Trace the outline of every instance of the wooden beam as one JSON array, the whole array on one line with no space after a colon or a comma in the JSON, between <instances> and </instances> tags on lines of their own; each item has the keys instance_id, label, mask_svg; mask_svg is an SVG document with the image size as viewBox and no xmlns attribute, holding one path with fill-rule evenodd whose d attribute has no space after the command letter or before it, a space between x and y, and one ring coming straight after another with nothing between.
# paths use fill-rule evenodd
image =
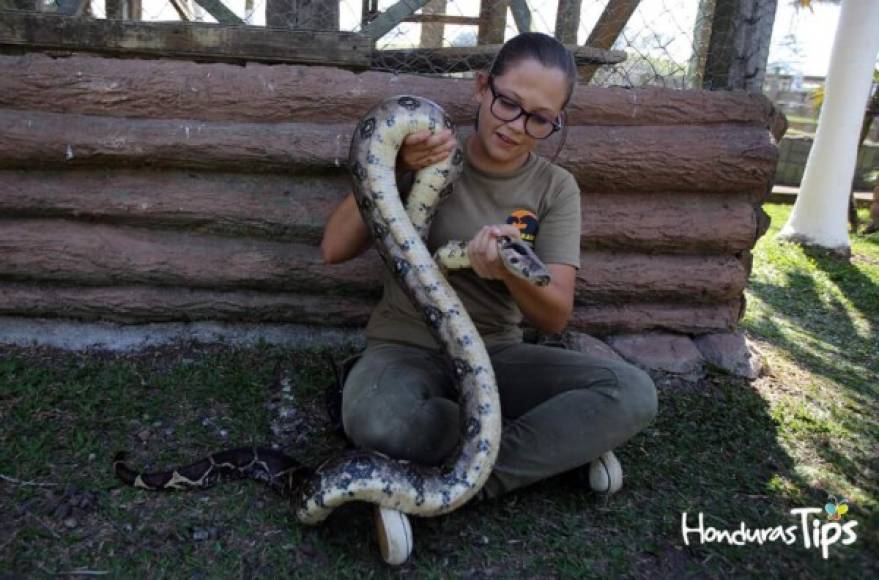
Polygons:
<instances>
[{"instance_id":1,"label":"wooden beam","mask_svg":"<svg viewBox=\"0 0 879 580\"><path fill-rule=\"evenodd\" d=\"M142 16L142 3L138 0L105 0L105 8L106 18L112 20L141 20Z\"/></svg>"},{"instance_id":2,"label":"wooden beam","mask_svg":"<svg viewBox=\"0 0 879 580\"><path fill-rule=\"evenodd\" d=\"M127 0L105 0L105 15L108 20L112 20L123 19L124 10L123 6Z\"/></svg>"},{"instance_id":3,"label":"wooden beam","mask_svg":"<svg viewBox=\"0 0 879 580\"><path fill-rule=\"evenodd\" d=\"M143 11L142 0L128 0L128 20L143 20Z\"/></svg>"},{"instance_id":4,"label":"wooden beam","mask_svg":"<svg viewBox=\"0 0 879 580\"><path fill-rule=\"evenodd\" d=\"M203 58L212 60L280 62L365 67L369 66L370 43L368 39L354 33L321 31L298 31L200 23L143 22L80 19L33 12L0 11L0 46L9 45L48 49L60 49L128 55L144 55L168 57Z\"/></svg>"},{"instance_id":5,"label":"wooden beam","mask_svg":"<svg viewBox=\"0 0 879 580\"><path fill-rule=\"evenodd\" d=\"M111 170L22 170L0 171L0 212L5 219L24 216L110 223L123 226L176 231L191 231L209 235L319 244L329 216L350 190L350 179L346 174L289 176L269 173L252 174L116 168ZM757 226L754 205L747 193L716 194L711 192L686 193L663 191L610 193L604 192L585 194L584 204L590 209L582 214L581 247L592 249L641 250L648 253L693 254L732 254L750 249L757 240Z\"/></svg>"},{"instance_id":6,"label":"wooden beam","mask_svg":"<svg viewBox=\"0 0 879 580\"><path fill-rule=\"evenodd\" d=\"M369 23L377 17L379 13L377 8L378 4L378 0L362 0L361 7L361 30L366 27Z\"/></svg>"},{"instance_id":7,"label":"wooden beam","mask_svg":"<svg viewBox=\"0 0 879 580\"><path fill-rule=\"evenodd\" d=\"M373 40L377 40L389 32L402 21L403 18L409 16L429 2L431 0L400 0L379 15L361 30L362 34L372 37Z\"/></svg>"},{"instance_id":8,"label":"wooden beam","mask_svg":"<svg viewBox=\"0 0 879 580\"><path fill-rule=\"evenodd\" d=\"M511 0L510 4L510 8L519 32L527 32L531 30L531 11L527 4L526 0Z\"/></svg>"},{"instance_id":9,"label":"wooden beam","mask_svg":"<svg viewBox=\"0 0 879 580\"><path fill-rule=\"evenodd\" d=\"M365 327L378 297L347 296L343 299L328 292L315 295L304 292L198 289L183 287L129 286L116 284L107 286L53 285L27 283L19 284L0 281L0 315L11 314L19 316L55 318L59 317L131 323L210 320L215 321L312 324L326 326Z\"/></svg>"},{"instance_id":10,"label":"wooden beam","mask_svg":"<svg viewBox=\"0 0 879 580\"><path fill-rule=\"evenodd\" d=\"M63 58L33 52L20 55L0 54L0 107L17 110L146 119L177 119L260 124L264 127L291 122L354 123L379 101L399 93L401 82L414 93L439 102L458 126L472 125L475 111L472 105L472 80L408 75L404 78L377 71L352 72L344 69L298 65L279 66L255 64L244 67L229 63L207 67L190 60L104 58L80 53ZM585 125L702 125L735 124L762 127L777 127L782 117L766 96L727 91L674 90L657 87L627 88L582 86L575 91L567 112L568 126ZM776 141L782 136L776 128Z\"/></svg>"},{"instance_id":11,"label":"wooden beam","mask_svg":"<svg viewBox=\"0 0 879 580\"><path fill-rule=\"evenodd\" d=\"M609 2L586 41L585 46L604 49L610 49L623 30L639 4L641 0L609 0ZM581 82L588 83L599 68L595 65L586 65L578 68L579 77Z\"/></svg>"},{"instance_id":12,"label":"wooden beam","mask_svg":"<svg viewBox=\"0 0 879 580\"><path fill-rule=\"evenodd\" d=\"M203 8L221 24L244 24L244 22L239 18L219 0L193 0Z\"/></svg>"},{"instance_id":13,"label":"wooden beam","mask_svg":"<svg viewBox=\"0 0 879 580\"><path fill-rule=\"evenodd\" d=\"M177 321L212 321L313 324L318 325L364 327L377 301L377 297L347 296L342 299L327 292L317 295L308 292L198 289L186 287L127 286L116 283L110 286L56 285L0 281L0 314L17 316L143 323ZM591 306L575 305L568 329L601 335L662 330L690 334L701 334L735 329L742 307L742 299L727 303L706 305L685 303L615 301Z\"/></svg>"},{"instance_id":14,"label":"wooden beam","mask_svg":"<svg viewBox=\"0 0 879 580\"><path fill-rule=\"evenodd\" d=\"M35 4L34 0L0 0L0 10L34 10Z\"/></svg>"},{"instance_id":15,"label":"wooden beam","mask_svg":"<svg viewBox=\"0 0 879 580\"><path fill-rule=\"evenodd\" d=\"M316 245L296 242L275 242L250 238L215 236L185 230L177 231L41 218L10 218L0 223L0 268L6 281L65 283L81 285L125 285L176 286L214 290L244 289L324 295L380 296L383 270L379 257L373 253L327 268ZM739 297L747 284L748 271L734 254L655 254L638 252L591 250L581 252L581 267L575 283L575 304L593 304L612 301L652 302L667 301L690 305L723 303Z\"/></svg>"},{"instance_id":16,"label":"wooden beam","mask_svg":"<svg viewBox=\"0 0 879 580\"><path fill-rule=\"evenodd\" d=\"M441 14L415 14L404 18L403 17L402 22L408 22L432 24L437 23L443 24L466 25L479 25L481 20L477 17L473 17Z\"/></svg>"},{"instance_id":17,"label":"wooden beam","mask_svg":"<svg viewBox=\"0 0 879 580\"><path fill-rule=\"evenodd\" d=\"M431 0L428 4L423 7L421 15L414 15L407 18L419 17L428 19L422 21L420 40L420 48L442 48L445 29L444 25L448 20L436 20L431 23L429 19L436 18L459 18L445 14L447 6L447 0Z\"/></svg>"},{"instance_id":18,"label":"wooden beam","mask_svg":"<svg viewBox=\"0 0 879 580\"><path fill-rule=\"evenodd\" d=\"M586 46L610 49L639 5L640 0L610 0L589 36L586 42Z\"/></svg>"},{"instance_id":19,"label":"wooden beam","mask_svg":"<svg viewBox=\"0 0 879 580\"><path fill-rule=\"evenodd\" d=\"M190 5L184 0L170 0L171 3L181 20L187 22L195 20L190 9Z\"/></svg>"},{"instance_id":20,"label":"wooden beam","mask_svg":"<svg viewBox=\"0 0 879 580\"><path fill-rule=\"evenodd\" d=\"M560 41L566 44L576 44L578 31L580 22L581 4L581 0L559 0L558 5L555 27L555 37Z\"/></svg>"},{"instance_id":21,"label":"wooden beam","mask_svg":"<svg viewBox=\"0 0 879 580\"><path fill-rule=\"evenodd\" d=\"M327 123L320 116L306 123L207 123L195 120L167 119L140 119L38 112L0 108L0 169L151 168L301 175L344 171L347 147L357 122ZM556 163L574 175L584 193L661 191L692 192L754 192L763 197L776 168L779 150L765 126L726 124L720 125L644 126L570 126ZM539 145L537 153L549 157L557 145L550 140ZM469 127L459 127L462 142L473 130ZM639 104L628 101L630 111Z\"/></svg>"},{"instance_id":22,"label":"wooden beam","mask_svg":"<svg viewBox=\"0 0 879 580\"><path fill-rule=\"evenodd\" d=\"M478 36L478 45L503 44L506 22L506 14L509 3L509 0L481 0L479 17L481 21Z\"/></svg>"},{"instance_id":23,"label":"wooden beam","mask_svg":"<svg viewBox=\"0 0 879 580\"><path fill-rule=\"evenodd\" d=\"M373 53L372 62L373 68L415 73L462 72L485 69L489 66L500 48L500 44L472 47L447 47L439 49L377 50ZM626 55L623 51L613 51L569 45L578 66L613 64L625 61Z\"/></svg>"}]
</instances>

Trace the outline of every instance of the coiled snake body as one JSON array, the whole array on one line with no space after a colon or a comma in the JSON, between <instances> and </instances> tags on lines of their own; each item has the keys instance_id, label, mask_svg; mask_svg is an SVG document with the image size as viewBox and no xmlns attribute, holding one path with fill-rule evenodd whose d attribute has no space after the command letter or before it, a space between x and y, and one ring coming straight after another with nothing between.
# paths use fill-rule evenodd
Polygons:
<instances>
[{"instance_id":1,"label":"coiled snake body","mask_svg":"<svg viewBox=\"0 0 879 580\"><path fill-rule=\"evenodd\" d=\"M457 449L443 467L430 467L393 459L376 452L358 450L342 453L312 471L280 453L265 449L236 449L216 454L183 468L160 473L141 474L129 469L118 456L113 467L125 483L153 490L209 487L223 478L248 477L264 481L282 493L297 499L296 514L301 523L316 524L325 519L334 508L351 501L365 501L410 514L432 517L452 511L475 495L489 476L498 452L501 430L501 410L490 358L475 326L424 244L435 210L464 166L460 147L442 163L418 171L405 209L397 190L395 168L397 153L406 135L426 128L432 132L455 127L439 106L428 100L410 96L399 96L385 100L366 114L354 131L349 160L358 208L373 234L382 257L438 339L450 363L456 381L461 412L461 438ZM550 280L544 267L526 245L505 239L499 250L508 268L542 286ZM436 253L444 269L466 266L464 243L452 242Z\"/></svg>"}]
</instances>

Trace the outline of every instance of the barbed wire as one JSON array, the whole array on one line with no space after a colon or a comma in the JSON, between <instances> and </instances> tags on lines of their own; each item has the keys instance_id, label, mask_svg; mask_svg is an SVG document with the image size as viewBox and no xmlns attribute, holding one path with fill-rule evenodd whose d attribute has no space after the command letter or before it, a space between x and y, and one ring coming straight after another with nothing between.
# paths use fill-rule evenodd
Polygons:
<instances>
[{"instance_id":1,"label":"barbed wire","mask_svg":"<svg viewBox=\"0 0 879 580\"><path fill-rule=\"evenodd\" d=\"M501 43L525 28L554 35L570 46L583 46L596 31L599 21L606 33L601 47L625 52L625 60L593 68L584 80L594 85L639 87L656 85L677 88L701 87L700 59L703 64L707 54L705 20L700 15L700 0L641 0L634 9L610 19L607 14L609 0L501 0L491 3L474 0L409 0L410 6L417 4L420 8L377 39L373 67L381 70L436 75L468 76L491 61L479 46ZM160 0L0 0L18 6L30 4L32 9L69 14L73 5L78 15L96 18L120 18L148 21L175 21L216 22L223 17L213 3L244 24L277 28L371 32L378 16L396 4L396 0L341 0L336 2L315 0Z\"/></svg>"}]
</instances>

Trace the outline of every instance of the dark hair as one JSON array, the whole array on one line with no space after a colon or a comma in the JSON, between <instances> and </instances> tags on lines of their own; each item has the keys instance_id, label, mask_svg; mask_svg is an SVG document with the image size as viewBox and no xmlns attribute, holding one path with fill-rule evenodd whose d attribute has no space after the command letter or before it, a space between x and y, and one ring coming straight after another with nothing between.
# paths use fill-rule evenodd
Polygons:
<instances>
[{"instance_id":1,"label":"dark hair","mask_svg":"<svg viewBox=\"0 0 879 580\"><path fill-rule=\"evenodd\" d=\"M567 93L560 114L563 122L560 142L551 160L555 161L566 141L567 131L567 125L564 111L572 98L577 79L577 71L573 55L564 45L555 38L546 34L538 32L523 32L504 43L492 62L488 70L490 76L498 77L503 75L508 68L526 59L534 59L546 67L559 69L564 73L567 83ZM475 121L478 127L478 109Z\"/></svg>"},{"instance_id":2,"label":"dark hair","mask_svg":"<svg viewBox=\"0 0 879 580\"><path fill-rule=\"evenodd\" d=\"M489 75L496 77L502 76L508 68L526 59L534 59L546 67L559 69L564 73L567 81L567 92L562 109L566 107L572 97L577 78L577 72L572 54L563 44L553 37L539 32L524 32L512 38L505 43L495 57L488 71Z\"/></svg>"}]
</instances>

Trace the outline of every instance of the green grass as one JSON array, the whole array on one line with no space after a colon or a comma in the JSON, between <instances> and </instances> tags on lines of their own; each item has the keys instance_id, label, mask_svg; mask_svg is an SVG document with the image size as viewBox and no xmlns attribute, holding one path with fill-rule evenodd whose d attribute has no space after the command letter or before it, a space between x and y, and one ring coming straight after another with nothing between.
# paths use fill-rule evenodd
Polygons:
<instances>
[{"instance_id":1,"label":"green grass","mask_svg":"<svg viewBox=\"0 0 879 580\"><path fill-rule=\"evenodd\" d=\"M785 115L789 122L794 123L806 124L813 125L817 125L817 119L809 117L805 117L792 115Z\"/></svg>"},{"instance_id":2,"label":"green grass","mask_svg":"<svg viewBox=\"0 0 879 580\"><path fill-rule=\"evenodd\" d=\"M790 207L769 205L773 228L757 244L743 327L764 352L772 372L751 383L716 374L694 388L661 391L658 421L618 450L627 477L623 492L607 500L582 489L571 476L559 477L493 502L468 506L443 518L413 520L417 547L412 560L400 569L386 569L376 554L367 506L344 506L322 526L307 529L295 521L286 502L253 482L229 483L204 492L155 494L120 487L111 475L110 460L117 450L127 450L134 464L160 469L230 445L277 442L289 453L311 462L335 453L345 445L325 420L321 394L333 381L322 351L294 352L267 346L251 349L190 346L152 351L135 356L78 355L37 348L0 350L0 474L28 484L0 480L0 573L34 577L85 569L123 578L306 577L563 577L865 577L879 573L877 384L879 373L879 238L854 237L851 264L773 239ZM791 508L822 506L830 493L848 499L858 538L854 545L833 547L826 562L816 550L776 543L738 547L714 544L684 546L680 532L681 513L704 514L706 525L733 530L743 521L751 529L794 524ZM296 410L284 433L275 434L283 380L290 380Z\"/></svg>"},{"instance_id":3,"label":"green grass","mask_svg":"<svg viewBox=\"0 0 879 580\"><path fill-rule=\"evenodd\" d=\"M852 263L838 260L824 252L775 241L775 236L789 215L790 207L769 205L767 209L773 225L755 249L754 268L748 293L748 309L742 325L764 343L778 388L762 391L779 426L779 441L796 463L795 474L809 485L848 499L862 517L862 532L876 543L879 524L877 513L879 453L879 318L879 235L852 235Z\"/></svg>"}]
</instances>

